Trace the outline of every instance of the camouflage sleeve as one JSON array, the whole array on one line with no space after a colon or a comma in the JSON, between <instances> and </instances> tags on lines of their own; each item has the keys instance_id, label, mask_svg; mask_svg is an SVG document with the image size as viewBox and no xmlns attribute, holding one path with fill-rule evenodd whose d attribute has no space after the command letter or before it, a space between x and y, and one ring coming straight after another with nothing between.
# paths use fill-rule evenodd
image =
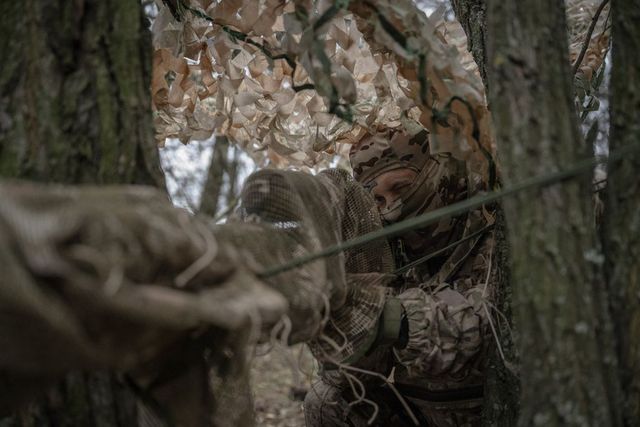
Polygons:
<instances>
[{"instance_id":1,"label":"camouflage sleeve","mask_svg":"<svg viewBox=\"0 0 640 427\"><path fill-rule=\"evenodd\" d=\"M482 349L485 335L488 330L488 310L483 310L480 290L474 287L464 293L457 292L444 283L432 293L428 293L418 288L412 288L399 295L408 321L408 341L406 347L394 350L396 358L406 369L410 377L454 375L464 370Z\"/></svg>"}]
</instances>

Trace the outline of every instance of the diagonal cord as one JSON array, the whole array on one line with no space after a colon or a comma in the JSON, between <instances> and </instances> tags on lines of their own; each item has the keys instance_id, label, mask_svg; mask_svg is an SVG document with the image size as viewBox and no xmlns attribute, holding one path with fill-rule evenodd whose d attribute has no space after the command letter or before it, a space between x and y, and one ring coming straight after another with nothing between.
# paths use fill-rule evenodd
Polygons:
<instances>
[{"instance_id":1,"label":"diagonal cord","mask_svg":"<svg viewBox=\"0 0 640 427\"><path fill-rule=\"evenodd\" d=\"M640 149L640 141L613 151L607 156L597 156L579 161L567 169L543 175L539 175L496 191L476 196L462 201L392 225L328 247L317 252L294 258L287 262L264 270L256 275L260 278L268 278L283 272L291 270L319 259L335 255L346 250L362 246L378 239L394 237L411 230L432 224L441 219L461 214L481 206L518 193L524 190L547 187L573 178L591 170L596 165L613 162L621 159L628 154L634 153Z\"/></svg>"},{"instance_id":2,"label":"diagonal cord","mask_svg":"<svg viewBox=\"0 0 640 427\"><path fill-rule=\"evenodd\" d=\"M492 228L495 224L490 224L468 235L463 237L444 247L438 250L428 254L405 265L395 270L393 274L399 275L409 270L414 267L427 261L444 253L462 243L466 241L474 238L481 235L485 232Z\"/></svg>"},{"instance_id":3,"label":"diagonal cord","mask_svg":"<svg viewBox=\"0 0 640 427\"><path fill-rule=\"evenodd\" d=\"M583 46L573 66L572 75L573 73L574 77L578 70L591 43L591 38L600 16L603 9L608 4L609 0L603 0L597 9L592 19L592 21L586 35L586 38L583 44ZM606 19L605 21L605 28L606 26Z\"/></svg>"}]
</instances>

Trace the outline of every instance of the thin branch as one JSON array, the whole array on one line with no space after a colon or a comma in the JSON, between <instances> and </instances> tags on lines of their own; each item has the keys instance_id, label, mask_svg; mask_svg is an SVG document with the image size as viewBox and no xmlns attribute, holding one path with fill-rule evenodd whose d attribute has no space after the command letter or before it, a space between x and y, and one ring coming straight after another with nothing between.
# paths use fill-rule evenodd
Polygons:
<instances>
[{"instance_id":1,"label":"thin branch","mask_svg":"<svg viewBox=\"0 0 640 427\"><path fill-rule=\"evenodd\" d=\"M589 28L587 32L586 38L580 53L574 64L573 69L573 75L575 76L582 62L590 44L592 35L594 31L598 21L601 13L605 6L608 4L609 0L604 0L599 6L595 13Z\"/></svg>"},{"instance_id":2,"label":"thin branch","mask_svg":"<svg viewBox=\"0 0 640 427\"><path fill-rule=\"evenodd\" d=\"M295 71L297 64L288 54L282 53L274 54L268 46L264 43L259 43L251 39L249 35L234 29L218 22L213 18L204 12L186 4L185 0L180 0L179 4L183 9L188 11L197 17L201 18L209 22L213 25L218 26L233 39L236 39L258 48L265 56L272 60L285 60L290 67ZM170 9L175 18L179 21L181 20L173 13L174 8L172 8L171 2L164 0L164 2Z\"/></svg>"},{"instance_id":3,"label":"thin branch","mask_svg":"<svg viewBox=\"0 0 640 427\"><path fill-rule=\"evenodd\" d=\"M468 240L472 239L483 234L483 233L487 231L494 226L494 224L490 224L448 245L434 252L428 254L406 265L395 270L393 274L401 274L416 266L421 264L441 254L445 253L449 250Z\"/></svg>"},{"instance_id":4,"label":"thin branch","mask_svg":"<svg viewBox=\"0 0 640 427\"><path fill-rule=\"evenodd\" d=\"M416 53L409 50L407 46L407 39L404 34L395 27L374 4L369 1L364 1L365 5L374 11L379 21L382 28L391 36L393 40L405 49L409 53Z\"/></svg>"}]
</instances>

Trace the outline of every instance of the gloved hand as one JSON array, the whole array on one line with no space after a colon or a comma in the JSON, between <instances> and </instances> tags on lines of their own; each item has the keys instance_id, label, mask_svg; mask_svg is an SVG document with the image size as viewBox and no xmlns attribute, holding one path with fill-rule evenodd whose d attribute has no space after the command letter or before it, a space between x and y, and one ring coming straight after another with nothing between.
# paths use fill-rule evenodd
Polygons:
<instances>
[{"instance_id":1,"label":"gloved hand","mask_svg":"<svg viewBox=\"0 0 640 427\"><path fill-rule=\"evenodd\" d=\"M380 321L388 302L387 292L389 283L396 278L392 275L377 273L363 273L347 275L348 287L348 295L343 305L332 311L326 324L317 338L309 342L310 348L318 360L322 363L329 361L351 364L357 362L370 353L377 345L380 327ZM398 307L401 311L401 306L397 303Z\"/></svg>"},{"instance_id":2,"label":"gloved hand","mask_svg":"<svg viewBox=\"0 0 640 427\"><path fill-rule=\"evenodd\" d=\"M411 377L418 377L459 372L481 350L484 331L481 311L475 309L473 303L462 294L453 290L448 285L444 284L429 294L419 288L408 289L397 297L404 309L408 328L406 347L393 349L397 361L405 367Z\"/></svg>"}]
</instances>

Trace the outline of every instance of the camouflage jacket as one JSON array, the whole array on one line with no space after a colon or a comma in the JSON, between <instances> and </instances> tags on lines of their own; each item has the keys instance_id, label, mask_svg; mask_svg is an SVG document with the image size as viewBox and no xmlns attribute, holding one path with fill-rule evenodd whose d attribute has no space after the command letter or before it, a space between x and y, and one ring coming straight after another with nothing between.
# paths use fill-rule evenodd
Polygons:
<instances>
[{"instance_id":1,"label":"camouflage jacket","mask_svg":"<svg viewBox=\"0 0 640 427\"><path fill-rule=\"evenodd\" d=\"M492 344L491 318L497 274L492 265L492 255L495 247L493 231L486 231L477 238L462 243L452 253L440 260L440 268L430 273L424 265L413 268L399 280L389 279L385 303L398 298L404 306L411 304L413 312L406 315L415 317L419 331L409 331L408 345L400 350L386 343L373 342L364 356L355 361L352 355L346 359L355 366L381 374L391 379L398 390L434 426L468 426L479 425L485 364L489 348ZM338 311L332 324L341 326L343 337L358 336L362 328L354 318L342 319ZM325 380L338 387L347 388L345 381L339 370L330 367L322 372ZM378 379L369 375L361 375L360 379L371 388L382 385ZM375 287L385 275L372 275L369 282ZM385 307L377 306L378 310L369 310L370 317L383 312ZM377 331L385 328L374 324L368 331ZM470 216L482 215L480 211L473 211ZM376 320L384 322L384 316L379 316ZM348 304L341 311L348 310ZM318 346L312 342L312 349Z\"/></svg>"},{"instance_id":2,"label":"camouflage jacket","mask_svg":"<svg viewBox=\"0 0 640 427\"><path fill-rule=\"evenodd\" d=\"M492 258L495 245L492 228L494 215L483 207L454 218L444 218L418 231L411 232L398 240L401 244L395 244L396 261L404 262L404 247L410 253L409 260L415 260L430 254L438 254L423 262L417 263L400 277L386 278L387 290L383 306L369 312L369 317L375 318L377 323L360 321L358 317L344 315L345 309L333 313L332 327L340 326L342 336L360 338L357 352L343 355L346 362L391 378L402 395L413 403L428 420L430 425L443 426L476 425L479 421L486 356L491 343L491 316L497 278L496 268L492 268ZM412 136L399 131L391 131L366 138L353 148L350 155L355 177L366 189L373 189L379 176L388 171L400 168L413 170L417 173L414 185L397 201L392 218L396 221L418 216L464 199L481 189L481 185L469 179L465 162L452 158L448 153L430 154L428 136L423 132ZM385 315L387 307L399 303L403 307L408 323L408 338L405 348L398 348L379 336L385 333L397 336L402 321ZM326 369L324 375L326 380L337 386L345 386L338 369ZM369 330L368 340L361 337L362 323L367 323ZM370 287L380 286L380 275L370 277ZM372 387L380 383L365 376L360 379Z\"/></svg>"}]
</instances>

